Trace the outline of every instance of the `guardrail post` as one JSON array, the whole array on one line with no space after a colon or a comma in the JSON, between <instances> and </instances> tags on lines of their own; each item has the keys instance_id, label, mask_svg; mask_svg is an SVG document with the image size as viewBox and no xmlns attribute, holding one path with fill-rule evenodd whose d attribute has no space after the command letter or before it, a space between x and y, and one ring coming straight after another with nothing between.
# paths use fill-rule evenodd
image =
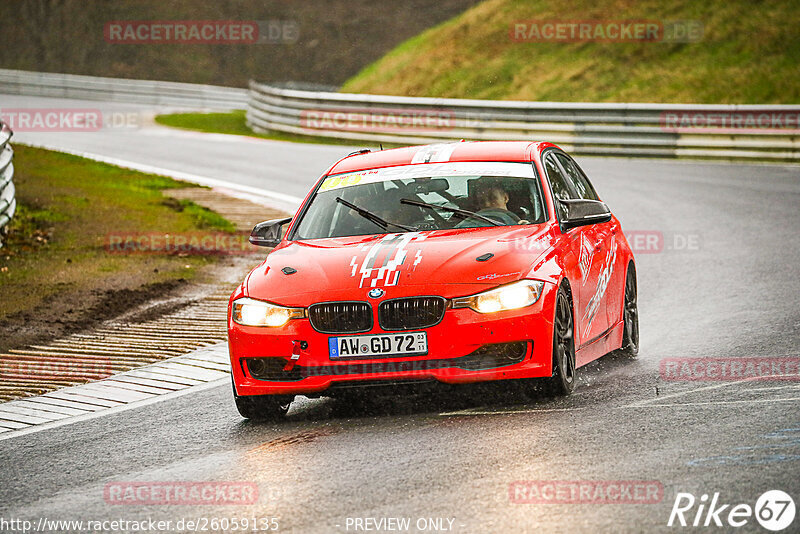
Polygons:
<instances>
[{"instance_id":1,"label":"guardrail post","mask_svg":"<svg viewBox=\"0 0 800 534\"><path fill-rule=\"evenodd\" d=\"M15 189L13 181L14 168L12 160L13 158L13 151L9 143L13 133L11 129L4 123L0 120L0 247L2 247L2 242L7 230L7 226L13 217L16 210L16 206Z\"/></svg>"}]
</instances>

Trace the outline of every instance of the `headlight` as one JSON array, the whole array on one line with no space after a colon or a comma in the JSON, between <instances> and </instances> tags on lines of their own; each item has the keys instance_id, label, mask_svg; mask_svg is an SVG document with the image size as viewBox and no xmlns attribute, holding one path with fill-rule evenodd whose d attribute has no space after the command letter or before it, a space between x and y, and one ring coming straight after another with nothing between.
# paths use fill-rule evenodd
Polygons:
<instances>
[{"instance_id":1,"label":"headlight","mask_svg":"<svg viewBox=\"0 0 800 534\"><path fill-rule=\"evenodd\" d=\"M234 322L248 326L256 326L279 327L285 325L289 320L306 317L304 308L288 308L262 301L255 300L250 298L239 298L233 302L232 311L232 317Z\"/></svg>"},{"instance_id":2,"label":"headlight","mask_svg":"<svg viewBox=\"0 0 800 534\"><path fill-rule=\"evenodd\" d=\"M545 282L532 280L522 280L474 295L452 299L452 308L470 308L480 313L490 313L521 308L534 304L541 296Z\"/></svg>"}]
</instances>

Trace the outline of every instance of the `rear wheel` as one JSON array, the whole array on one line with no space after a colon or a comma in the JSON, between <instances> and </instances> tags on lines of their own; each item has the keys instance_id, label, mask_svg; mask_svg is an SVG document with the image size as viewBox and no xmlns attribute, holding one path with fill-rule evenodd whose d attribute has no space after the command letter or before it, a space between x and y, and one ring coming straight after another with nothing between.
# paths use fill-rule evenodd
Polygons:
<instances>
[{"instance_id":1,"label":"rear wheel","mask_svg":"<svg viewBox=\"0 0 800 534\"><path fill-rule=\"evenodd\" d=\"M622 345L619 352L630 357L637 356L639 349L639 325L638 314L637 291L636 275L634 265L630 264L626 275L625 292L623 304L623 321L624 325Z\"/></svg>"},{"instance_id":2,"label":"rear wheel","mask_svg":"<svg viewBox=\"0 0 800 534\"><path fill-rule=\"evenodd\" d=\"M241 416L248 419L273 421L281 419L288 412L290 405L294 398L294 395L270 395L248 396L240 396L236 394L235 384L233 384L233 393L236 406Z\"/></svg>"},{"instance_id":3,"label":"rear wheel","mask_svg":"<svg viewBox=\"0 0 800 534\"><path fill-rule=\"evenodd\" d=\"M565 288L561 287L556 298L556 306L553 339L553 373L551 377L545 380L545 389L548 394L559 396L569 395L574 390L576 365L574 338L574 325L572 307L568 292Z\"/></svg>"}]
</instances>

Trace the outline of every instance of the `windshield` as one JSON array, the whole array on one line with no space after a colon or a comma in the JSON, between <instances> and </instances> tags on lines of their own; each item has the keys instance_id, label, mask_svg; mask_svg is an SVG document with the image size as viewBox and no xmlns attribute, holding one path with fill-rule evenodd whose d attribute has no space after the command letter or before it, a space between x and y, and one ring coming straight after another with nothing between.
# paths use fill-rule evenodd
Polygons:
<instances>
[{"instance_id":1,"label":"windshield","mask_svg":"<svg viewBox=\"0 0 800 534\"><path fill-rule=\"evenodd\" d=\"M539 184L530 163L471 162L415 165L367 170L330 176L322 183L298 225L294 239L312 239L374 234L379 233L536 224L546 221Z\"/></svg>"}]
</instances>

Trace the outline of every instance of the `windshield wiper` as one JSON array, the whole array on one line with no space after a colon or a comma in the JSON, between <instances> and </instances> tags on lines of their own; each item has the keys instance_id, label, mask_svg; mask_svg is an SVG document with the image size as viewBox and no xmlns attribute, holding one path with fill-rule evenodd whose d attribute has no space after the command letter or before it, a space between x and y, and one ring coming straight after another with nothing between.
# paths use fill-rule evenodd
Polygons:
<instances>
[{"instance_id":1,"label":"windshield wiper","mask_svg":"<svg viewBox=\"0 0 800 534\"><path fill-rule=\"evenodd\" d=\"M381 227L382 229L387 230L390 225L408 231L416 231L416 228L411 227L385 220L373 212L357 206L345 200L340 197L336 197L336 201L346 206L368 220Z\"/></svg>"},{"instance_id":2,"label":"windshield wiper","mask_svg":"<svg viewBox=\"0 0 800 534\"><path fill-rule=\"evenodd\" d=\"M503 226L503 224L477 213L471 211L458 208L454 208L446 206L442 206L428 203L411 199L404 199L400 199L400 203L433 209L438 209L461 215L465 217L472 218L484 221L496 226Z\"/></svg>"}]
</instances>

